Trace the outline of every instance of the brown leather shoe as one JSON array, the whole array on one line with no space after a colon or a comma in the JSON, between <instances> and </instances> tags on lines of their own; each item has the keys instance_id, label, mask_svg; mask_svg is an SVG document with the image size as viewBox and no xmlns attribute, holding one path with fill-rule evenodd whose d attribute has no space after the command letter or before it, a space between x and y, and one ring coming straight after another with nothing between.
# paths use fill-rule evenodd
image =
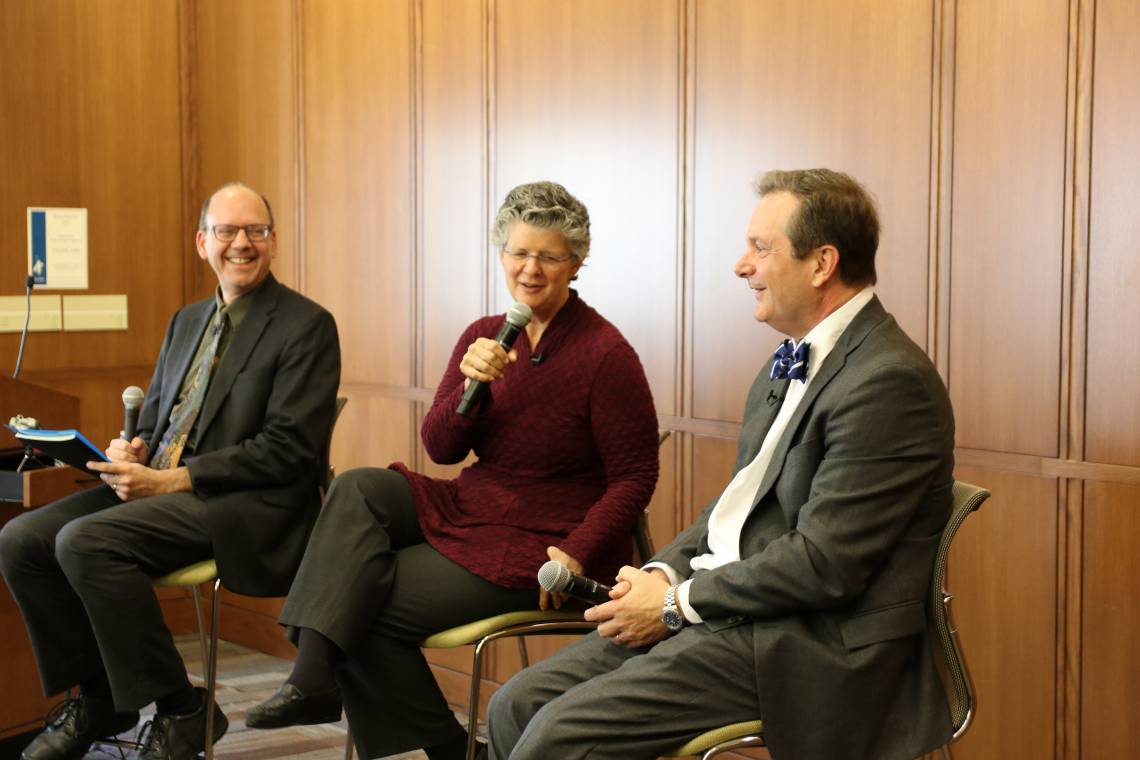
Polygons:
<instances>
[{"instance_id":1,"label":"brown leather shoe","mask_svg":"<svg viewBox=\"0 0 1140 760\"><path fill-rule=\"evenodd\" d=\"M335 722L341 719L342 705L339 691L336 687L306 696L293 684L285 683L267 700L246 712L245 722L247 727L264 729L300 725L308 725Z\"/></svg>"}]
</instances>

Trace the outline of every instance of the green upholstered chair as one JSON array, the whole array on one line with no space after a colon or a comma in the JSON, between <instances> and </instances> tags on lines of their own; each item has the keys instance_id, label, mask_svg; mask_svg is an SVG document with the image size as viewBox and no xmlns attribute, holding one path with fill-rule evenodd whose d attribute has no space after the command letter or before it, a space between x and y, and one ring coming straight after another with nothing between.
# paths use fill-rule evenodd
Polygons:
<instances>
[{"instance_id":1,"label":"green upholstered chair","mask_svg":"<svg viewBox=\"0 0 1140 760\"><path fill-rule=\"evenodd\" d=\"M935 634L935 659L944 677L954 732L948 743L958 740L971 725L975 711L975 696L967 665L958 643L958 635L950 617L949 603L953 597L945 589L947 566L951 543L961 525L992 494L980 487L955 480L953 488L953 503L951 516L943 531L935 559L928 608L929 625ZM764 746L763 727L761 719L723 726L704 733L665 753L664 757L681 757L698 755L704 760L729 750L751 746ZM943 745L941 751L945 760L950 758L947 745Z\"/></svg>"}]
</instances>

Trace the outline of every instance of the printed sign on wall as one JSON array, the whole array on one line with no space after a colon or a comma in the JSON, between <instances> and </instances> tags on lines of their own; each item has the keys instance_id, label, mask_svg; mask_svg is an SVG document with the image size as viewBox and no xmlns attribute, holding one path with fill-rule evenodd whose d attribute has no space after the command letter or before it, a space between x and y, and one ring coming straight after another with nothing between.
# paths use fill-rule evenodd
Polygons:
<instances>
[{"instance_id":1,"label":"printed sign on wall","mask_svg":"<svg viewBox=\"0 0 1140 760\"><path fill-rule=\"evenodd\" d=\"M52 289L87 289L88 283L87 208L28 208L28 272L33 275L36 287Z\"/></svg>"}]
</instances>

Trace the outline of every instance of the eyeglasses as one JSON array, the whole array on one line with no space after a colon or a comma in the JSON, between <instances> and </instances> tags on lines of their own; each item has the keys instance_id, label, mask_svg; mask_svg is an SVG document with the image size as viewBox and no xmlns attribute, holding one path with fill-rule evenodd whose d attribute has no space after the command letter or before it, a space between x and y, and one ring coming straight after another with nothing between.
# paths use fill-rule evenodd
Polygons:
<instances>
[{"instance_id":1,"label":"eyeglasses","mask_svg":"<svg viewBox=\"0 0 1140 760\"><path fill-rule=\"evenodd\" d=\"M530 253L524 250L508 250L504 249L503 255L515 262L521 264L525 263L527 259L533 258L536 259L540 266L547 266L551 267L563 264L572 259L573 255L556 256L546 252Z\"/></svg>"},{"instance_id":2,"label":"eyeglasses","mask_svg":"<svg viewBox=\"0 0 1140 760\"><path fill-rule=\"evenodd\" d=\"M249 241L254 242L260 242L267 239L273 228L268 224L235 225L225 224L216 224L209 228L213 233L216 239L221 242L234 242L240 230L244 230Z\"/></svg>"}]
</instances>

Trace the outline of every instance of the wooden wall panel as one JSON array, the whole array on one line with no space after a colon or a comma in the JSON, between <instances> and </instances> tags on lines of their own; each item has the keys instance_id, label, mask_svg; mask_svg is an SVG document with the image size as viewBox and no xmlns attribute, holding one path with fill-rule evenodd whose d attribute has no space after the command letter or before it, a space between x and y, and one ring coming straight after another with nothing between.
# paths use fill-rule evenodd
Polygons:
<instances>
[{"instance_id":1,"label":"wooden wall panel","mask_svg":"<svg viewBox=\"0 0 1140 760\"><path fill-rule=\"evenodd\" d=\"M1135 721L1140 714L1140 664L1133 655L1140 635L1140 612L1135 602L1140 593L1140 487L1090 482L1085 487L1083 546L1081 639L1082 643L1080 729L1082 758L1113 758L1136 757L1140 752L1140 732Z\"/></svg>"},{"instance_id":2,"label":"wooden wall panel","mask_svg":"<svg viewBox=\"0 0 1140 760\"><path fill-rule=\"evenodd\" d=\"M181 206L178 17L175 5L122 1L96 4L61 0L46 3L18 0L4 5L4 22L0 26L0 124L0 177L0 295L22 294L27 267L26 206L84 207L88 209L89 286L87 294L127 293L130 330L93 333L48 332L31 334L23 361L30 380L37 370L132 367L154 362L170 313L182 303L182 267L193 246L183 231ZM0 334L0 356L6 373L14 367L18 334ZM83 405L120 405L116 397L83 398Z\"/></svg>"},{"instance_id":3,"label":"wooden wall panel","mask_svg":"<svg viewBox=\"0 0 1140 760\"><path fill-rule=\"evenodd\" d=\"M738 421L748 386L782 336L753 320L753 294L731 272L743 250L746 225L757 198L749 187L758 171L822 166L850 172L878 198L884 229L877 259L882 300L916 342L926 343L932 2L868 2L763 3L718 1L697 3L696 30L694 188L692 265L693 355L692 413L695 417Z\"/></svg>"},{"instance_id":4,"label":"wooden wall panel","mask_svg":"<svg viewBox=\"0 0 1140 760\"><path fill-rule=\"evenodd\" d=\"M392 461L412 462L414 454L411 444L415 411L412 401L386 397L382 391L370 386L341 385L341 395L347 396L349 401L337 424L332 444L331 457L339 474L355 467L385 467Z\"/></svg>"},{"instance_id":5,"label":"wooden wall panel","mask_svg":"<svg viewBox=\"0 0 1140 760\"><path fill-rule=\"evenodd\" d=\"M492 197L495 208L507 191L519 183L543 179L560 181L590 209L592 252L575 285L585 300L619 328L636 349L646 370L659 413L672 414L677 381L675 320L679 262L678 221L680 68L680 12L677 0L635 0L619 3L597 0L516 0L495 5L495 165ZM509 304L504 285L495 284L497 310Z\"/></svg>"},{"instance_id":6,"label":"wooden wall panel","mask_svg":"<svg viewBox=\"0 0 1140 760\"><path fill-rule=\"evenodd\" d=\"M690 525L703 509L721 494L732 478L732 470L737 454L737 444L736 440L698 436L692 436L693 462L687 510L682 528Z\"/></svg>"},{"instance_id":7,"label":"wooden wall panel","mask_svg":"<svg viewBox=\"0 0 1140 760\"><path fill-rule=\"evenodd\" d=\"M1022 0L1000 4L970 1L958 2L953 148L953 198L949 346L949 386L956 413L958 446L1053 457L1058 451L1059 403L1066 91L1069 10L1065 0Z\"/></svg>"},{"instance_id":8,"label":"wooden wall panel","mask_svg":"<svg viewBox=\"0 0 1140 760\"><path fill-rule=\"evenodd\" d=\"M306 199L304 234L306 293L332 310L340 330L343 381L407 385L412 381L413 162L410 3L345 0L337 2L304 2L302 9L302 70L304 133L303 195Z\"/></svg>"},{"instance_id":9,"label":"wooden wall panel","mask_svg":"<svg viewBox=\"0 0 1140 760\"><path fill-rule=\"evenodd\" d=\"M253 0L234 3L223 0L198 0L193 21L195 56L190 79L192 116L196 132L195 166L188 167L196 202L200 204L218 186L232 180L242 181L264 194L273 206L277 236L277 257L273 265L274 274L282 282L297 289L301 219L298 204L298 163L299 153L296 50L297 32L294 4L272 0ZM213 272L203 263L197 270L196 289L203 297L212 293L217 284ZM258 44L245 44L252 36Z\"/></svg>"},{"instance_id":10,"label":"wooden wall panel","mask_svg":"<svg viewBox=\"0 0 1140 760\"><path fill-rule=\"evenodd\" d=\"M489 219L500 199L486 198L485 16L484 0L429 0L423 3L422 80L422 160L419 219L422 239L421 326L423 339L420 386L437 387L458 337L467 324L489 312L486 277L499 274L488 240Z\"/></svg>"},{"instance_id":11,"label":"wooden wall panel","mask_svg":"<svg viewBox=\"0 0 1140 760\"><path fill-rule=\"evenodd\" d=\"M1135 95L1140 83L1140 68L1135 51L1135 40L1140 33L1140 6L1129 0L1097 0L1095 64L1096 98L1094 102L1089 253L1088 361L1085 457L1091 461L1140 466L1140 439L1135 422L1140 418L1140 397L1135 380L1140 374L1140 304L1135 296L1140 287L1140 225L1136 225L1136 201L1140 196L1140 129L1140 104Z\"/></svg>"},{"instance_id":12,"label":"wooden wall panel","mask_svg":"<svg viewBox=\"0 0 1140 760\"><path fill-rule=\"evenodd\" d=\"M990 489L993 494L980 511L966 521L955 540L951 555L947 587L955 597L952 612L977 693L978 705L976 722L953 751L957 758L1053 758L1055 731L1057 596L1057 536L1058 526L1057 481L988 469L959 467L955 477Z\"/></svg>"}]
</instances>

